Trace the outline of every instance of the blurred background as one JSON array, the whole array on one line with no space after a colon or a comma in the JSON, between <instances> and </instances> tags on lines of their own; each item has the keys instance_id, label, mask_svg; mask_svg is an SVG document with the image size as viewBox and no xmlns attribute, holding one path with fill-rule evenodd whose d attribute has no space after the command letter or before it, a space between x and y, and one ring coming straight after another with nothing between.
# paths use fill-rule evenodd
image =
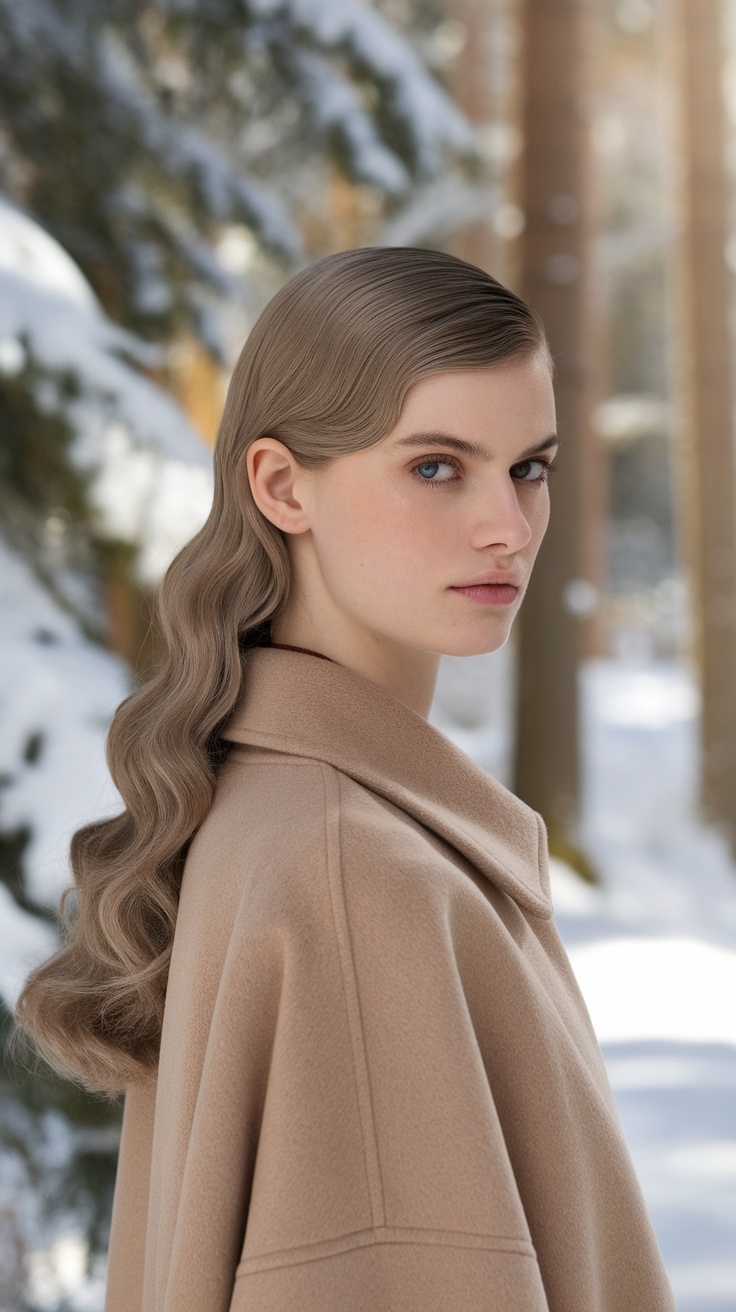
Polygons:
<instances>
[{"instance_id":1,"label":"blurred background","mask_svg":"<svg viewBox=\"0 0 736 1312\"><path fill-rule=\"evenodd\" d=\"M103 756L106 731L116 706L152 666L149 599L174 552L205 521L211 497L211 451L232 363L263 304L296 269L327 252L371 244L438 247L477 263L527 297L543 315L556 361L561 449L549 530L510 642L491 656L444 659L431 720L547 819L557 920L593 1019L680 1312L736 1310L736 557L733 304L736 267L736 2L729 0L79 0L0 0L0 1018L5 1036L23 975L58 944L58 896L69 881L68 839L80 824L120 808ZM101 1312L120 1112L46 1073L31 1079L6 1059L0 1069L0 1312Z\"/></svg>"}]
</instances>

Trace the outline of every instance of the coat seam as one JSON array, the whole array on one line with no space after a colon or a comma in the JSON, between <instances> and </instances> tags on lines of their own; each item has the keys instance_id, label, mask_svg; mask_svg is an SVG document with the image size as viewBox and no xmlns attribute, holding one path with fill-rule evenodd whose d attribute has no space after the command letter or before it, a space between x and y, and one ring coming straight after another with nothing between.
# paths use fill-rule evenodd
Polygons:
<instances>
[{"instance_id":1,"label":"coat seam","mask_svg":"<svg viewBox=\"0 0 736 1312\"><path fill-rule=\"evenodd\" d=\"M450 1248L484 1252L504 1253L537 1261L537 1252L529 1240L507 1236L461 1231L432 1230L421 1227L402 1228L382 1226L363 1231L355 1232L296 1248L275 1250L270 1253L255 1256L240 1263L236 1269L236 1279L267 1271L302 1265L356 1251L362 1248L396 1245Z\"/></svg>"},{"instance_id":2,"label":"coat seam","mask_svg":"<svg viewBox=\"0 0 736 1312\"><path fill-rule=\"evenodd\" d=\"M373 1228L385 1225L385 1205L375 1122L371 1092L366 1043L361 1010L355 963L344 891L340 822L341 810L339 774L332 776L337 802L336 845L337 849L335 861L331 837L328 811L329 773L325 764L321 763L325 793L325 840L327 860L328 887L340 959L341 975L350 1036L356 1092L372 1224Z\"/></svg>"}]
</instances>

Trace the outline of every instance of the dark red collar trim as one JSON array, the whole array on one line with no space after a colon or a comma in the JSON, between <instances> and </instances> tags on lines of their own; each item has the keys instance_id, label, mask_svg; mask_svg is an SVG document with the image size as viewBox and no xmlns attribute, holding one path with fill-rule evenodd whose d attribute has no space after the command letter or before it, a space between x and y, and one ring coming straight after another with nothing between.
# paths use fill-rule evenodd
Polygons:
<instances>
[{"instance_id":1,"label":"dark red collar trim","mask_svg":"<svg viewBox=\"0 0 736 1312\"><path fill-rule=\"evenodd\" d=\"M285 649L311 654L320 658L332 661L334 663L333 659L321 653L305 648L288 644L284 644L276 642L271 642L269 645L273 647Z\"/></svg>"}]
</instances>

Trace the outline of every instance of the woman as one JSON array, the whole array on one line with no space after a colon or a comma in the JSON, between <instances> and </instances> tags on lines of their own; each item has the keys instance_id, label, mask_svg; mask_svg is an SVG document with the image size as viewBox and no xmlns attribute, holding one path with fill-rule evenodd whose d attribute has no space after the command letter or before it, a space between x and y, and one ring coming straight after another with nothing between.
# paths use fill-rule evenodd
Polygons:
<instances>
[{"instance_id":1,"label":"woman","mask_svg":"<svg viewBox=\"0 0 736 1312\"><path fill-rule=\"evenodd\" d=\"M215 500L207 523L171 564L158 597L163 654L156 676L120 705L108 736L108 759L126 811L78 831L71 844L76 890L66 947L28 979L17 1017L54 1066L93 1089L126 1095L110 1248L106 1312L670 1312L675 1305L620 1127L598 1044L552 917L545 829L541 818L427 723L441 654L474 655L504 645L548 522L550 460L556 449L550 355L540 321L520 299L478 268L433 250L375 248L330 255L293 277L260 315L235 368L215 450Z\"/></svg>"}]
</instances>

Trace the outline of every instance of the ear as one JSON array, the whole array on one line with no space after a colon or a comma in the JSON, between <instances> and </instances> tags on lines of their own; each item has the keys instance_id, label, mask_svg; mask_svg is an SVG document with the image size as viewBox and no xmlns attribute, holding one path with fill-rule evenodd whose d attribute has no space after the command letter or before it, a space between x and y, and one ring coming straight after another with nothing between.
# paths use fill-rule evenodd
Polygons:
<instances>
[{"instance_id":1,"label":"ear","mask_svg":"<svg viewBox=\"0 0 736 1312\"><path fill-rule=\"evenodd\" d=\"M282 531L289 533L302 533L310 527L305 500L308 489L308 472L298 465L293 455L283 443L271 437L261 437L251 443L246 456L248 476L253 499L263 515Z\"/></svg>"}]
</instances>

